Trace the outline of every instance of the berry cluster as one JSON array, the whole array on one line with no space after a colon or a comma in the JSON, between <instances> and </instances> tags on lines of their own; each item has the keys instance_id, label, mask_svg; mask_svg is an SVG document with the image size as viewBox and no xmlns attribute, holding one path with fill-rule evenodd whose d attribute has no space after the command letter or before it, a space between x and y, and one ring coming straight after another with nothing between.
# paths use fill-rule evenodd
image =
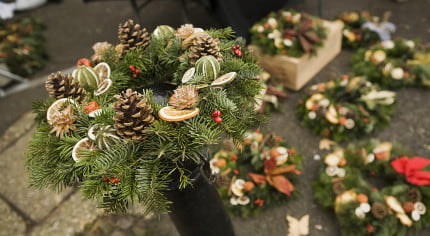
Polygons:
<instances>
[{"instance_id":1,"label":"berry cluster","mask_svg":"<svg viewBox=\"0 0 430 236\"><path fill-rule=\"evenodd\" d=\"M213 113L212 111L212 116L214 121L217 123L221 123L222 121L221 115L221 111L217 110L216 109Z\"/></svg>"},{"instance_id":2,"label":"berry cluster","mask_svg":"<svg viewBox=\"0 0 430 236\"><path fill-rule=\"evenodd\" d=\"M141 71L134 66L132 65L130 65L129 68L133 73L133 78L136 78L137 76Z\"/></svg>"},{"instance_id":3,"label":"berry cluster","mask_svg":"<svg viewBox=\"0 0 430 236\"><path fill-rule=\"evenodd\" d=\"M239 44L232 47L232 48L234 52L234 54L240 57L242 56L241 46Z\"/></svg>"}]
</instances>

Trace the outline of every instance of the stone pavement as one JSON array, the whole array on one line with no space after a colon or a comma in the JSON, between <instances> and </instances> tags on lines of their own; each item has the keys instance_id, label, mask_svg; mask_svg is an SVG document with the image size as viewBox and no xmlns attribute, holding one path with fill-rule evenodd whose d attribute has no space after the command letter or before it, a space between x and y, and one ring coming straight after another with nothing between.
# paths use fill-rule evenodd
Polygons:
<instances>
[{"instance_id":1,"label":"stone pavement","mask_svg":"<svg viewBox=\"0 0 430 236\"><path fill-rule=\"evenodd\" d=\"M0 170L3 182L0 186L0 236L31 235L37 236L88 235L178 235L167 216L156 218L144 218L139 212L139 206L135 206L128 215L116 215L106 216L96 208L96 204L89 200L83 200L77 188L71 188L58 194L54 191L33 189L28 188L28 173L24 165L24 153L35 127L32 114L28 113L34 99L47 97L42 84L33 88L0 100ZM259 216L249 219L233 218L233 224L238 236L253 235L285 235L288 229L284 216L287 212L297 218L310 213L310 235L338 235L339 231L333 214L322 209L314 202L310 185L315 179L320 162L314 160L313 156L319 152L318 147L319 138L311 134L309 130L302 128L294 115L293 109L303 92L290 92L287 100L282 104L286 112L272 115L268 127L271 131L275 131L305 156L305 170L297 187L301 195L300 199L293 200L284 205L270 209ZM70 67L78 58L90 55L93 42L102 41L115 42L115 28L118 23L128 18L132 13L130 9L119 1L109 1L84 5L79 0L65 0L63 4L51 5L35 10L31 14L43 18L48 24L48 44L52 63L39 75L46 79L46 74ZM430 142L430 105L430 92L418 89L405 89L398 92L398 109L390 126L373 136L384 140L395 140L412 148L417 155L430 157L428 146ZM389 0L374 1L370 0L357 1L353 0L342 1L324 0L324 18L332 18L344 10L366 9L380 15L387 10L393 11L392 21L398 26L396 35L409 38L420 38L425 42L430 42L430 30L428 14L430 7L430 0L411 0L401 5ZM148 9L144 11L147 27L151 28L154 24L179 24L179 14L167 14L175 11L175 7L169 4L178 0L162 0L155 3ZM317 75L310 84L327 80L335 75L352 71L349 61L352 52L344 51ZM307 1L296 9L316 15L317 9L317 1ZM414 232L410 235L430 235L428 231ZM100 20L108 17L109 21ZM195 21L195 25L203 26Z\"/></svg>"}]
</instances>

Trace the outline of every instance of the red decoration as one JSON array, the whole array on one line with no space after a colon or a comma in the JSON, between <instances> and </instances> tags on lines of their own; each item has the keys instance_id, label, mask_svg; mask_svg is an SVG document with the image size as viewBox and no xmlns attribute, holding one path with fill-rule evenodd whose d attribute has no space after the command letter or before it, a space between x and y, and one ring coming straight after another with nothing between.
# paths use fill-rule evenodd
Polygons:
<instances>
[{"instance_id":1,"label":"red decoration","mask_svg":"<svg viewBox=\"0 0 430 236\"><path fill-rule=\"evenodd\" d=\"M96 101L92 101L90 102L85 106L84 107L85 112L88 114L94 111L99 109L99 106L97 102Z\"/></svg>"},{"instance_id":2,"label":"red decoration","mask_svg":"<svg viewBox=\"0 0 430 236\"><path fill-rule=\"evenodd\" d=\"M141 71L134 66L135 65L130 65L129 68L133 73L133 78L136 78L137 76Z\"/></svg>"},{"instance_id":3,"label":"red decoration","mask_svg":"<svg viewBox=\"0 0 430 236\"><path fill-rule=\"evenodd\" d=\"M109 179L109 183L112 184L114 184L120 182L120 179L116 177L112 177Z\"/></svg>"},{"instance_id":4,"label":"red decoration","mask_svg":"<svg viewBox=\"0 0 430 236\"><path fill-rule=\"evenodd\" d=\"M88 59L86 58L82 58L78 60L76 65L77 67L82 66L92 66L92 62Z\"/></svg>"},{"instance_id":5,"label":"red decoration","mask_svg":"<svg viewBox=\"0 0 430 236\"><path fill-rule=\"evenodd\" d=\"M372 233L374 229L374 227L372 225L368 224L367 227L367 231L368 233Z\"/></svg>"},{"instance_id":6,"label":"red decoration","mask_svg":"<svg viewBox=\"0 0 430 236\"><path fill-rule=\"evenodd\" d=\"M405 156L397 159L391 162L391 166L400 174L404 175L409 183L417 185L430 185L430 172L422 170L430 164L430 160L422 157L417 157L409 158Z\"/></svg>"},{"instance_id":7,"label":"red decoration","mask_svg":"<svg viewBox=\"0 0 430 236\"><path fill-rule=\"evenodd\" d=\"M240 49L241 49L241 46L240 45L236 45L232 47L232 49L235 55L239 56L240 58L242 55L242 53Z\"/></svg>"},{"instance_id":8,"label":"red decoration","mask_svg":"<svg viewBox=\"0 0 430 236\"><path fill-rule=\"evenodd\" d=\"M218 116L214 118L214 121L217 123L221 123L222 122L222 118L219 116Z\"/></svg>"},{"instance_id":9,"label":"red decoration","mask_svg":"<svg viewBox=\"0 0 430 236\"><path fill-rule=\"evenodd\" d=\"M264 205L264 200L260 199L256 199L254 202L254 204L255 204L261 207Z\"/></svg>"},{"instance_id":10,"label":"red decoration","mask_svg":"<svg viewBox=\"0 0 430 236\"><path fill-rule=\"evenodd\" d=\"M295 154L295 149L292 149L288 150L288 155L290 156Z\"/></svg>"},{"instance_id":11,"label":"red decoration","mask_svg":"<svg viewBox=\"0 0 430 236\"><path fill-rule=\"evenodd\" d=\"M230 157L230 160L235 161L239 160L238 159L238 156L236 155L234 155Z\"/></svg>"},{"instance_id":12,"label":"red decoration","mask_svg":"<svg viewBox=\"0 0 430 236\"><path fill-rule=\"evenodd\" d=\"M215 112L211 112L213 113L211 114L213 118L221 116L221 111L217 110L213 111Z\"/></svg>"},{"instance_id":13,"label":"red decoration","mask_svg":"<svg viewBox=\"0 0 430 236\"><path fill-rule=\"evenodd\" d=\"M234 169L233 172L236 176L237 175L239 174L239 171L236 169Z\"/></svg>"}]
</instances>

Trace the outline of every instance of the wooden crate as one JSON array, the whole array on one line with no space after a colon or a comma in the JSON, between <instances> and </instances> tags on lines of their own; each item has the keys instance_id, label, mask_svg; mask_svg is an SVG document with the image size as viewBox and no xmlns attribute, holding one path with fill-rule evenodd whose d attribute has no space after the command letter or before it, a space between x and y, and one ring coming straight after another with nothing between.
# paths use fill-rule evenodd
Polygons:
<instances>
[{"instance_id":1,"label":"wooden crate","mask_svg":"<svg viewBox=\"0 0 430 236\"><path fill-rule=\"evenodd\" d=\"M312 78L341 51L343 23L339 21L329 22L331 21L324 21L323 24L328 30L326 39L324 43L323 47L317 49L317 55L312 55L306 54L299 58L290 57L283 55L277 55L273 56L261 53L258 47L251 45L250 50L254 51L259 57L259 62L262 68L271 74L271 76L275 83L282 84L288 88L294 90L299 90Z\"/></svg>"}]
</instances>

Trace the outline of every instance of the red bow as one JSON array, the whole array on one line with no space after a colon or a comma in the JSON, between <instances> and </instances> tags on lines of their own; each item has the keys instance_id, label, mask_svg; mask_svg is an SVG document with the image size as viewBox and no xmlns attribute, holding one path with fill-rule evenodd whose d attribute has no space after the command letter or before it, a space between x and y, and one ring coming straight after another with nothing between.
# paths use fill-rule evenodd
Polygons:
<instances>
[{"instance_id":1,"label":"red bow","mask_svg":"<svg viewBox=\"0 0 430 236\"><path fill-rule=\"evenodd\" d=\"M275 188L280 192L290 196L291 192L295 190L295 186L282 174L292 172L296 174L301 174L301 172L295 168L295 165L289 165L280 167L276 167L276 161L274 157L270 159L265 161L264 164L264 169L266 176L258 174L252 173L247 173L256 184L268 183Z\"/></svg>"},{"instance_id":2,"label":"red bow","mask_svg":"<svg viewBox=\"0 0 430 236\"><path fill-rule=\"evenodd\" d=\"M400 174L404 175L409 183L417 185L430 185L430 171L422 171L426 166L430 165L430 160L422 157L417 157L409 158L405 156L395 160L391 162L391 166Z\"/></svg>"}]
</instances>

